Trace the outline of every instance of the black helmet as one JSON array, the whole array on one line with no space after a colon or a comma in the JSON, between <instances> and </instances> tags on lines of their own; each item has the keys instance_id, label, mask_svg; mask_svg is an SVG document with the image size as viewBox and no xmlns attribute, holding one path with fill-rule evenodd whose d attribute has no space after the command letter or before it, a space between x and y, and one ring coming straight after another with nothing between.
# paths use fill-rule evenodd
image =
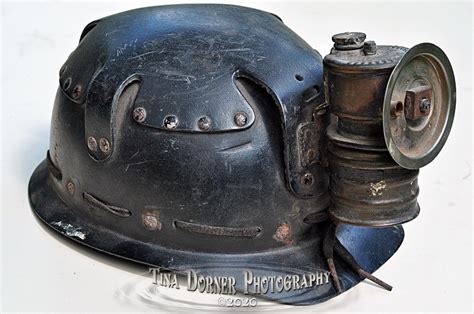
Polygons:
<instances>
[{"instance_id":1,"label":"black helmet","mask_svg":"<svg viewBox=\"0 0 474 314\"><path fill-rule=\"evenodd\" d=\"M277 16L259 10L227 5L181 5L145 8L114 15L93 22L85 27L78 46L61 68L58 89L52 117L50 147L46 158L33 173L29 186L29 195L33 211L50 227L70 238L104 252L146 264L179 270L213 264L226 274L239 274L247 268L262 274L277 273L338 270L340 284L328 284L280 294L263 294L268 298L286 303L309 304L323 301L357 284L362 278L355 259L367 276L378 268L397 250L403 239L403 229L399 226L376 228L342 225L335 231L327 213L329 205L329 172L326 157L326 128L329 123L329 112L324 93L323 61L320 54L284 25ZM324 244L324 234L337 249L334 259ZM202 267L202 273L217 274L214 267ZM237 289L243 284L237 279Z\"/></svg>"}]
</instances>

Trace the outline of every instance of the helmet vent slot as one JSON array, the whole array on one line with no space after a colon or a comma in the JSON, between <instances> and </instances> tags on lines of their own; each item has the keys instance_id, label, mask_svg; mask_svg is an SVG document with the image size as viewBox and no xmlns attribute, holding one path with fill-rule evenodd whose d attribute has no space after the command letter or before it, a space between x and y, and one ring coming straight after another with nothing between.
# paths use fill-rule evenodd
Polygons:
<instances>
[{"instance_id":1,"label":"helmet vent slot","mask_svg":"<svg viewBox=\"0 0 474 314\"><path fill-rule=\"evenodd\" d=\"M105 210L115 215L122 217L127 217L131 216L131 211L120 207L114 206L107 204L90 194L84 191L83 196L84 200L90 205L96 208Z\"/></svg>"},{"instance_id":2,"label":"helmet vent slot","mask_svg":"<svg viewBox=\"0 0 474 314\"><path fill-rule=\"evenodd\" d=\"M261 227L256 226L246 227L228 227L207 225L179 220L174 220L173 224L175 228L195 233L212 235L216 236L239 237L254 238L258 236L262 231Z\"/></svg>"}]
</instances>

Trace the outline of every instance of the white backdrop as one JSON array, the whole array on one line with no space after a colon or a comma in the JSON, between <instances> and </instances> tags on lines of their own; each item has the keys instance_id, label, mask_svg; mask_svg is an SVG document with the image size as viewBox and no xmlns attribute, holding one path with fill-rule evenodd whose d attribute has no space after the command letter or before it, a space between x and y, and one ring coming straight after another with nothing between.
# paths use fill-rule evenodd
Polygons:
<instances>
[{"instance_id":1,"label":"white backdrop","mask_svg":"<svg viewBox=\"0 0 474 314\"><path fill-rule=\"evenodd\" d=\"M77 43L83 27L92 20L128 9L145 6L181 2L177 1L84 2L74 3L50 1L41 3L3 3L1 15L2 36L1 71L1 252L2 310L34 311L151 311L200 309L198 302L215 304L215 298L178 291L161 291L161 297L150 296L145 288L151 281L146 267L118 260L69 243L39 224L30 210L27 198L27 183L34 168L43 159L48 148L50 116L57 86L59 69ZM436 160L419 173L421 215L415 220L405 225L406 236L400 250L375 274L395 286L393 292L387 292L365 282L329 302L311 307L293 307L290 311L469 311L472 306L472 134L472 3L399 2L395 3L367 2L246 2L232 1L234 3L270 11L280 16L288 26L325 56L332 46L331 35L345 31L362 31L379 44L395 44L410 47L421 42L433 42L444 50L452 62L457 82L457 110L453 128L448 142ZM169 298L193 301L197 304L172 303ZM263 307L259 309L285 310L290 308Z\"/></svg>"}]
</instances>

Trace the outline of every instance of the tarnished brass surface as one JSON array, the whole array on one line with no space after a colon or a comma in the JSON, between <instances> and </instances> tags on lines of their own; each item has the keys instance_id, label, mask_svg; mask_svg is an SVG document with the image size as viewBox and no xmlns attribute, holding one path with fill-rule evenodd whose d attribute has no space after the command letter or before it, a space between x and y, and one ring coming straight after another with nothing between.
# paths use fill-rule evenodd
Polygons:
<instances>
[{"instance_id":1,"label":"tarnished brass surface","mask_svg":"<svg viewBox=\"0 0 474 314\"><path fill-rule=\"evenodd\" d=\"M386 87L393 68L406 51L406 48L395 46L378 46L372 41L369 45L361 44L357 48L347 49L339 43L324 60L325 70L325 92L333 118L328 131L328 157L331 176L330 181L331 203L329 213L332 219L337 222L376 227L401 224L415 218L420 213L417 201L418 189L417 177L419 171L404 169L391 158L384 141L383 124L383 107ZM343 36L345 40L350 43L358 39L352 41ZM393 110L397 110L396 102Z\"/></svg>"}]
</instances>

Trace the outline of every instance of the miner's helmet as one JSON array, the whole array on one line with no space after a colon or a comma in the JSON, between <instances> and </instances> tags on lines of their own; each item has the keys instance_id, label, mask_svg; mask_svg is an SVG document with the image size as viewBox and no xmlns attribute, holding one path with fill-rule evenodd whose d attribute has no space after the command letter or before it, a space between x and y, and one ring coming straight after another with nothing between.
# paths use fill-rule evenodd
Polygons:
<instances>
[{"instance_id":1,"label":"miner's helmet","mask_svg":"<svg viewBox=\"0 0 474 314\"><path fill-rule=\"evenodd\" d=\"M179 271L189 269L212 275L221 274L236 275L238 289L242 289L242 271L249 270L261 275L289 275L329 270L323 249L324 235L331 225L326 214L329 202L327 165L324 152L324 133L329 118L324 95L322 58L320 54L294 33L276 15L253 9L227 5L180 5L144 8L106 17L88 24L81 35L79 44L60 69L58 89L52 115L50 145L46 158L35 170L29 184L29 195L32 208L41 220L64 236L103 252L142 263ZM380 228L342 226L337 229L337 239L370 274L383 264L397 249L403 238L402 227ZM362 278L335 254L334 259L342 286L339 292L333 284L316 283L305 289L263 294L267 298L295 304L310 304L323 301L357 284Z\"/></svg>"}]
</instances>

